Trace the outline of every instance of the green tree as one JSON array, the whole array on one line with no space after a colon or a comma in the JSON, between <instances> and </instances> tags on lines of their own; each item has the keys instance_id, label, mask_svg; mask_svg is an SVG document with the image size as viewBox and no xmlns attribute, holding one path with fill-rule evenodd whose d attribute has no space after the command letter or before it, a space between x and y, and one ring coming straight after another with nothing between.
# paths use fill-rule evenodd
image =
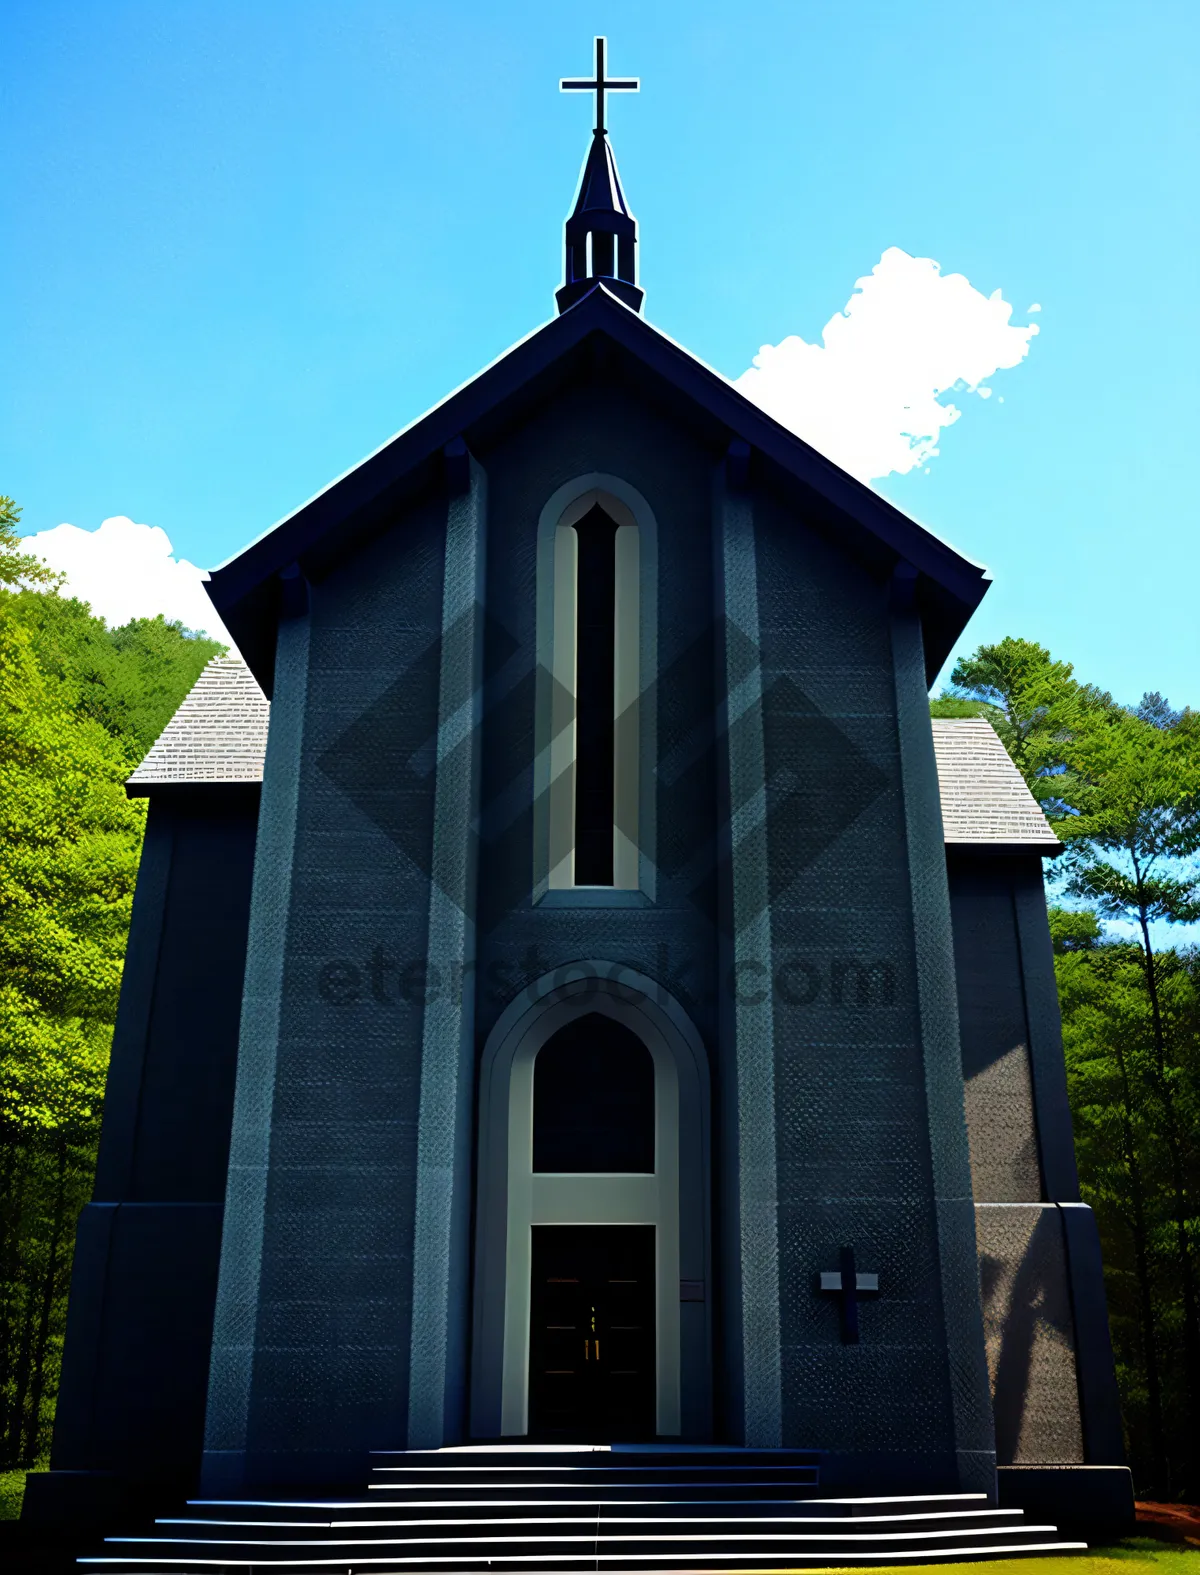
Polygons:
<instances>
[{"instance_id":1,"label":"green tree","mask_svg":"<svg viewBox=\"0 0 1200 1575\"><path fill-rule=\"evenodd\" d=\"M132 760L140 759L154 742L207 662L227 649L218 642L158 617L138 619L111 631L82 601L25 587L11 594L9 604L13 616L29 633L39 665L47 675L59 681L62 693L79 716L94 719L127 745Z\"/></svg>"},{"instance_id":2,"label":"green tree","mask_svg":"<svg viewBox=\"0 0 1200 1575\"><path fill-rule=\"evenodd\" d=\"M1148 1009L1149 1056L1146 1071L1169 1160L1169 1185L1182 1306L1182 1329L1187 1388L1194 1417L1200 1415L1200 1314L1193 1235L1198 1223L1193 1175L1198 1157L1194 1113L1188 1109L1187 1078L1171 1054L1159 959L1156 955L1151 926L1156 921L1178 924L1200 920L1200 875L1193 862L1200 845L1200 718L1191 712L1174 713L1155 695L1133 711L1111 706L1075 734L1066 752L1077 813L1056 827L1072 851L1068 891L1093 903L1103 917L1135 923L1140 941L1136 948Z\"/></svg>"},{"instance_id":3,"label":"green tree","mask_svg":"<svg viewBox=\"0 0 1200 1575\"><path fill-rule=\"evenodd\" d=\"M1094 950L1102 939L1102 928L1094 912L1083 910L1070 910L1053 906L1048 908L1048 921L1053 948L1056 955L1061 955Z\"/></svg>"},{"instance_id":4,"label":"green tree","mask_svg":"<svg viewBox=\"0 0 1200 1575\"><path fill-rule=\"evenodd\" d=\"M1145 1104L1135 1062L1142 1002L1136 978L1131 983L1128 950L1100 945L1100 926L1094 914L1051 909L1051 916L1068 1080L1083 1195L1096 1211L1104 1243L1110 1319L1129 1426L1131 1406L1144 1411L1148 1446L1141 1481L1149 1481L1157 1492L1165 1491L1168 1455L1163 1414L1163 1388L1156 1326L1154 1281L1151 1257L1151 1216L1156 1190L1147 1174ZM1125 1310L1130 1303L1137 1309L1131 1317ZM1136 1335L1122 1325L1135 1325Z\"/></svg>"},{"instance_id":5,"label":"green tree","mask_svg":"<svg viewBox=\"0 0 1200 1575\"><path fill-rule=\"evenodd\" d=\"M1139 1488L1152 1495L1193 1494L1196 1486L1195 1425L1188 1388L1183 1299L1176 1240L1173 1159L1162 1121L1142 949L1131 941L1101 939L1095 914L1051 910L1068 1078L1083 1196L1095 1208L1103 1242L1110 1318L1132 1460ZM1177 1070L1186 1122L1195 1134L1197 1086L1200 1081L1200 954L1167 948L1156 955L1168 1060Z\"/></svg>"},{"instance_id":6,"label":"green tree","mask_svg":"<svg viewBox=\"0 0 1200 1575\"><path fill-rule=\"evenodd\" d=\"M0 1446L5 1464L35 1464L48 1443L64 1324L74 1218L90 1192L112 1032L144 818L144 803L127 799L122 784L220 645L160 619L140 619L113 631L82 602L60 595L61 579L21 548L15 504L0 499L0 1182L3 1192L0 1238Z\"/></svg>"},{"instance_id":7,"label":"green tree","mask_svg":"<svg viewBox=\"0 0 1200 1575\"><path fill-rule=\"evenodd\" d=\"M13 586L23 583L44 586L58 586L62 579L42 560L34 555L21 552L17 527L22 510L9 495L0 495L0 586Z\"/></svg>"},{"instance_id":8,"label":"green tree","mask_svg":"<svg viewBox=\"0 0 1200 1575\"><path fill-rule=\"evenodd\" d=\"M128 751L97 722L77 716L39 669L28 633L0 605L0 1101L6 1205L4 1449L9 1460L32 1461L45 1435L53 1390L74 1208L79 1205L79 1173L90 1174L144 816L143 805L125 798Z\"/></svg>"},{"instance_id":9,"label":"green tree","mask_svg":"<svg viewBox=\"0 0 1200 1575\"><path fill-rule=\"evenodd\" d=\"M128 770L128 753L100 724L73 715L38 668L28 634L0 608L0 1066L6 1119L24 1128L75 1125L89 1121L101 1098L106 1030L114 1016L145 807L125 796L123 782Z\"/></svg>"},{"instance_id":10,"label":"green tree","mask_svg":"<svg viewBox=\"0 0 1200 1575\"><path fill-rule=\"evenodd\" d=\"M972 656L960 658L953 669L948 700L975 704L993 725L1037 798L1057 802L1061 788L1053 779L1062 771L1062 747L1091 709L1109 703L1108 697L1095 688L1078 684L1070 664L1054 660L1047 649L1028 640L1008 637L995 644L980 646Z\"/></svg>"}]
</instances>

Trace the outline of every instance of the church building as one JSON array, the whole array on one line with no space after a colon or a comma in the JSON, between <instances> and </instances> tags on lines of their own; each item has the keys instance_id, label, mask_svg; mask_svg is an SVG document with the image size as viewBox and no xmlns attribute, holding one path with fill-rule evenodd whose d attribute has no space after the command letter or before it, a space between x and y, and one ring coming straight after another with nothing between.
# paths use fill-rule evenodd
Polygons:
<instances>
[{"instance_id":1,"label":"church building","mask_svg":"<svg viewBox=\"0 0 1200 1575\"><path fill-rule=\"evenodd\" d=\"M553 318L211 575L209 592L241 654L213 661L127 786L150 806L109 1077L94 1200L80 1218L51 1470L31 1483L30 1502L62 1514L118 1486L226 1500L285 1489L339 1493L361 1488L370 1452L508 1444L811 1452L827 1492L980 1495L1082 1521L1099 1502L1131 1509L1096 1227L1076 1173L1041 863L1061 845L986 721L930 721L929 687L989 586L986 573L776 422L644 317L636 231L605 130L605 67L598 51L595 125L565 237L565 272Z\"/></svg>"}]
</instances>

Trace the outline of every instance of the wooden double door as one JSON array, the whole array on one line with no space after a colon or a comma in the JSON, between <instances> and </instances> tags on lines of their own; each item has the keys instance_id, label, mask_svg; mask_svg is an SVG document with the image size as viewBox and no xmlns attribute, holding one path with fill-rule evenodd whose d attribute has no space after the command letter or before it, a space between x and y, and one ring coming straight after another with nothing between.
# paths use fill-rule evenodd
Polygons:
<instances>
[{"instance_id":1,"label":"wooden double door","mask_svg":"<svg viewBox=\"0 0 1200 1575\"><path fill-rule=\"evenodd\" d=\"M569 1441L633 1441L654 1438L656 1417L655 1314L655 1228L651 1226L535 1226L532 1230L532 1270L529 1435L539 1439Z\"/></svg>"}]
</instances>

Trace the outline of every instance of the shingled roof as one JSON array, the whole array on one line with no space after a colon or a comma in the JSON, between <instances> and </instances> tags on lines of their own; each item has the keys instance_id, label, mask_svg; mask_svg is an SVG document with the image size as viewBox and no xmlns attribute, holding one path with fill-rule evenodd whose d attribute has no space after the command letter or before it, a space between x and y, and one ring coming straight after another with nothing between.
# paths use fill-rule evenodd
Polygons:
<instances>
[{"instance_id":1,"label":"shingled roof","mask_svg":"<svg viewBox=\"0 0 1200 1575\"><path fill-rule=\"evenodd\" d=\"M126 784L130 796L143 796L160 786L208 783L257 783L262 781L270 705L246 664L236 657L218 657L210 661L162 734Z\"/></svg>"},{"instance_id":2,"label":"shingled roof","mask_svg":"<svg viewBox=\"0 0 1200 1575\"><path fill-rule=\"evenodd\" d=\"M127 783L130 796L143 796L160 787L210 783L257 783L262 781L270 705L248 667L237 657L212 659L164 731ZM1062 847L991 725L982 719L936 719L932 722L946 845L980 850L1033 849L1052 855Z\"/></svg>"},{"instance_id":3,"label":"shingled roof","mask_svg":"<svg viewBox=\"0 0 1200 1575\"><path fill-rule=\"evenodd\" d=\"M1062 846L992 726L982 718L933 719L932 726L940 789L945 842L949 847L995 848L1035 848L1053 856Z\"/></svg>"}]
</instances>

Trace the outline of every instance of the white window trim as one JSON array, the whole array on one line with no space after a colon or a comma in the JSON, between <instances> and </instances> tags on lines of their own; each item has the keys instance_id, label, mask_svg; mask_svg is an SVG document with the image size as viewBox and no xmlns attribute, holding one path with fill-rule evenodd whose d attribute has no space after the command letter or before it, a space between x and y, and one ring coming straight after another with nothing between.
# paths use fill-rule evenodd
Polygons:
<instances>
[{"instance_id":1,"label":"white window trim","mask_svg":"<svg viewBox=\"0 0 1200 1575\"><path fill-rule=\"evenodd\" d=\"M653 513L643 496L618 477L591 472L559 487L541 511L538 529L537 600L537 652L540 683L535 720L534 901L549 893L639 892L653 902L656 889L654 771L657 723L654 685L657 672L657 528ZM617 728L614 789L619 827L614 836L614 883L612 889L574 886L575 736L573 714L576 673L577 534L572 527L598 503L616 520L616 710L629 721Z\"/></svg>"}]
</instances>

